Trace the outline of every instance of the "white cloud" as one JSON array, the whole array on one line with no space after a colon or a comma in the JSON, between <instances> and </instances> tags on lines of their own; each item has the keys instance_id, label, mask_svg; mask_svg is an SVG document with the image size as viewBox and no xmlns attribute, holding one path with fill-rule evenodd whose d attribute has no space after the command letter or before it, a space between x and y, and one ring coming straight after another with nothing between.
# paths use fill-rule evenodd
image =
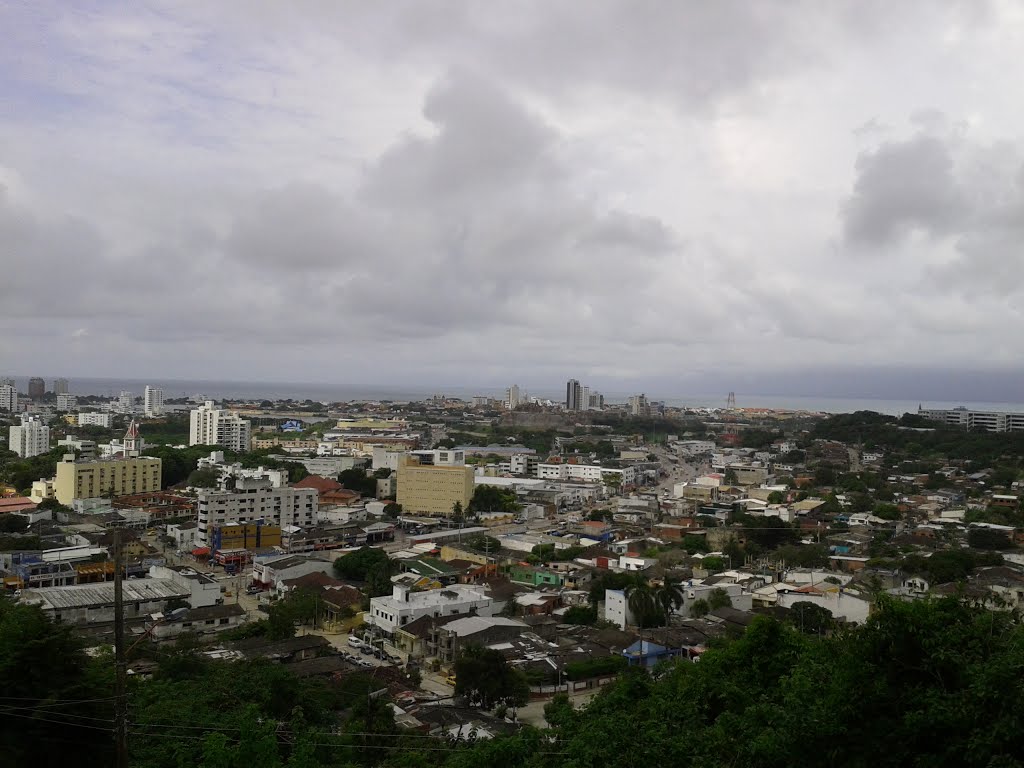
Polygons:
<instances>
[{"instance_id":1,"label":"white cloud","mask_svg":"<svg viewBox=\"0 0 1024 768\"><path fill-rule=\"evenodd\" d=\"M83 367L75 373L284 379L558 381L567 375L633 381L684 381L694 371L730 376L846 366L982 365L1005 360L1023 328L1018 281L1022 221L1020 104L1009 96L1024 67L1017 56L1024 20L1010 8L988 3L634 3L603 0L583 6L525 3L513 10L467 2L373 4L313 2L294 4L152 2L90 9L44 2L5 7L6 45L0 48L0 100L14 108L0 115L0 246L8 274L0 284L0 328L33 344L4 344L5 367L26 374L64 357Z\"/></svg>"}]
</instances>

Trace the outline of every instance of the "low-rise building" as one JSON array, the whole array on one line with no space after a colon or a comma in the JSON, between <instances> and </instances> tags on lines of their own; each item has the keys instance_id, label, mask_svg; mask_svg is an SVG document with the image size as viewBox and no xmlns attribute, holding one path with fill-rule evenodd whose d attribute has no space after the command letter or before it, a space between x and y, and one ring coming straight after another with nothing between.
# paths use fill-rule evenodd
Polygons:
<instances>
[{"instance_id":1,"label":"low-rise building","mask_svg":"<svg viewBox=\"0 0 1024 768\"><path fill-rule=\"evenodd\" d=\"M272 588L280 581L297 578L308 574L317 572L329 575L333 573L333 566L331 562L301 555L285 554L287 555L257 556L253 563L252 581L265 587Z\"/></svg>"},{"instance_id":2,"label":"low-rise building","mask_svg":"<svg viewBox=\"0 0 1024 768\"><path fill-rule=\"evenodd\" d=\"M114 583L98 583L94 584L27 589L22 593L22 601L27 604L38 605L50 619L66 623L83 625L112 622L114 618ZM144 618L151 614L163 612L169 601L176 600L188 600L191 596L190 590L171 579L146 579L127 579L122 586L123 594L124 615L126 619Z\"/></svg>"},{"instance_id":3,"label":"low-rise building","mask_svg":"<svg viewBox=\"0 0 1024 768\"><path fill-rule=\"evenodd\" d=\"M453 663L468 645L478 645L486 647L512 639L529 630L528 625L518 620L496 616L474 616L457 617L454 621L431 627L427 640L428 652L439 659L442 663Z\"/></svg>"},{"instance_id":4,"label":"low-rise building","mask_svg":"<svg viewBox=\"0 0 1024 768\"><path fill-rule=\"evenodd\" d=\"M158 640L171 640L184 633L198 634L210 634L235 628L247 621L247 614L240 605L231 603L188 609L178 609L165 614L154 614L147 626L153 637Z\"/></svg>"},{"instance_id":5,"label":"low-rise building","mask_svg":"<svg viewBox=\"0 0 1024 768\"><path fill-rule=\"evenodd\" d=\"M372 597L367 622L376 626L387 635L393 635L396 629L422 616L438 616L472 612L484 616L494 615L493 600L487 596L484 587L476 585L454 585L424 592L412 592L407 586L395 584L392 596Z\"/></svg>"}]
</instances>

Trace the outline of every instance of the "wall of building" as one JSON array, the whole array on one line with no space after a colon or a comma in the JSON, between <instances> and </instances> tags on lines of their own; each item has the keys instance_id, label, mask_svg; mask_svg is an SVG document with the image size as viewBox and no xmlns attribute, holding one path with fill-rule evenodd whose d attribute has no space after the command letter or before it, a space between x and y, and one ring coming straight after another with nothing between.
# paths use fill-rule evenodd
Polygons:
<instances>
[{"instance_id":1,"label":"wall of building","mask_svg":"<svg viewBox=\"0 0 1024 768\"><path fill-rule=\"evenodd\" d=\"M443 516L451 516L454 505L458 503L466 510L472 497L475 486L473 469L468 466L423 466L414 459L406 458L399 466L397 480L397 503L401 504L405 514L423 514Z\"/></svg>"},{"instance_id":2,"label":"wall of building","mask_svg":"<svg viewBox=\"0 0 1024 768\"><path fill-rule=\"evenodd\" d=\"M56 498L63 504L70 505L76 499L94 498L109 495L119 496L161 490L162 459L151 457L135 457L106 460L82 460L76 461L72 458L58 462L54 489Z\"/></svg>"}]
</instances>

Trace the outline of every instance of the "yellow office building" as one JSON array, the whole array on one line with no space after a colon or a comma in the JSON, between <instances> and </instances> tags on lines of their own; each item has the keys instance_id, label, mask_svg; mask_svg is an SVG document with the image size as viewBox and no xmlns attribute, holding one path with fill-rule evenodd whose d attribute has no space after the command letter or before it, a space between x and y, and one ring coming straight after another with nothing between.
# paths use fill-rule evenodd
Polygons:
<instances>
[{"instance_id":1,"label":"yellow office building","mask_svg":"<svg viewBox=\"0 0 1024 768\"><path fill-rule=\"evenodd\" d=\"M397 475L397 502L406 514L426 514L434 516L451 516L453 507L457 501L466 510L473 495L475 485L473 468L465 465L437 465L423 464L416 457L405 457L399 463Z\"/></svg>"},{"instance_id":2,"label":"yellow office building","mask_svg":"<svg viewBox=\"0 0 1024 768\"><path fill-rule=\"evenodd\" d=\"M68 454L57 466L54 490L57 500L62 504L69 505L76 499L117 496L157 491L161 489L162 462L160 458L142 456L106 459L76 460L73 454Z\"/></svg>"}]
</instances>

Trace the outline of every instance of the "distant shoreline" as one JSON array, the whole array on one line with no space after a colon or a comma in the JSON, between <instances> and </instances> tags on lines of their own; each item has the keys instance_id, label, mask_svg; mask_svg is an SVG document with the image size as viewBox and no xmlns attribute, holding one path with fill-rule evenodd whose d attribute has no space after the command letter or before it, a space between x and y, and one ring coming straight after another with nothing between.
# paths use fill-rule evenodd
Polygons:
<instances>
[{"instance_id":1,"label":"distant shoreline","mask_svg":"<svg viewBox=\"0 0 1024 768\"><path fill-rule=\"evenodd\" d=\"M424 401L439 393L466 400L475 395L503 398L504 391L486 387L475 389L452 387L434 390L412 387L368 386L337 384L239 382L208 380L179 380L69 377L70 393L78 395L116 396L123 388L140 396L146 384L162 387L167 399L201 394L211 399L306 400L338 402L380 401L409 402ZM813 413L848 413L865 410L894 415L917 411L918 407L941 409L963 406L973 410L1024 412L1024 403L1006 403L970 401L933 401L898 399L852 398L789 395L763 395L736 392L737 409L747 408L798 411ZM649 399L663 402L670 407L725 408L725 395L648 393ZM565 393L539 390L529 394L560 403ZM628 394L613 393L607 396L610 403L624 402ZM15 376L19 388L23 393L27 388L27 377ZM52 386L52 378L47 380L47 387Z\"/></svg>"}]
</instances>

